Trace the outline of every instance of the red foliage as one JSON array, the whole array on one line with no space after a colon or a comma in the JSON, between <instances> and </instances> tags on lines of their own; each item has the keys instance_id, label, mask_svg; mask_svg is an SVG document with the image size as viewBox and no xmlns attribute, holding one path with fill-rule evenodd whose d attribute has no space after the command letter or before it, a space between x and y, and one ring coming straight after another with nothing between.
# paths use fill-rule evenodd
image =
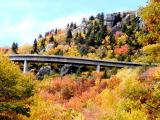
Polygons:
<instances>
[{"instance_id":1,"label":"red foliage","mask_svg":"<svg viewBox=\"0 0 160 120\"><path fill-rule=\"evenodd\" d=\"M83 78L78 81L80 82L77 82L76 89L76 95L82 95L83 92L88 90L88 88L89 90L91 86L92 88L95 84L95 80L91 79L87 79Z\"/></svg>"},{"instance_id":2,"label":"red foliage","mask_svg":"<svg viewBox=\"0 0 160 120\"><path fill-rule=\"evenodd\" d=\"M61 79L60 77L57 77L53 79L47 88L44 89L39 92L40 96L41 96L46 100L50 100L63 105L68 108L73 108L78 111L82 110L85 106L88 100L90 99L94 99L96 95L102 91L102 90L106 88L107 84L106 82L102 82L98 85L95 85L95 81L96 79L100 79L102 75L102 73L100 74L97 73L92 79L84 78L80 78L76 80L71 79L71 77L70 76L66 76Z\"/></svg>"},{"instance_id":3,"label":"red foliage","mask_svg":"<svg viewBox=\"0 0 160 120\"><path fill-rule=\"evenodd\" d=\"M72 89L75 89L76 87L76 82L67 76L63 77L62 79L59 77L53 79L51 83L49 88L49 92L52 92L54 94L56 92L58 92L62 89L66 87L68 87Z\"/></svg>"},{"instance_id":4,"label":"red foliage","mask_svg":"<svg viewBox=\"0 0 160 120\"><path fill-rule=\"evenodd\" d=\"M114 53L118 55L123 55L128 53L129 51L129 46L126 44L124 45L119 48L115 48Z\"/></svg>"}]
</instances>

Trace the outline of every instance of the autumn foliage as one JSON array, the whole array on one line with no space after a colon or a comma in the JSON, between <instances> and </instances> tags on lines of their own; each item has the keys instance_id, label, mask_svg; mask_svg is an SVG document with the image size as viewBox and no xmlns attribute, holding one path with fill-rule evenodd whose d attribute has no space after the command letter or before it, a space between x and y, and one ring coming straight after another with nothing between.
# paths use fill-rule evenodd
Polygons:
<instances>
[{"instance_id":1,"label":"autumn foliage","mask_svg":"<svg viewBox=\"0 0 160 120\"><path fill-rule=\"evenodd\" d=\"M114 53L118 55L124 55L128 53L129 51L129 46L128 45L124 45L119 48L115 48Z\"/></svg>"},{"instance_id":2,"label":"autumn foliage","mask_svg":"<svg viewBox=\"0 0 160 120\"><path fill-rule=\"evenodd\" d=\"M160 91L159 87L160 75L160 71L159 67L152 67L154 68L141 69L143 68L129 69L123 69L119 70L117 74L112 76L108 79L103 79L104 72L97 73L95 72L90 73L90 75L84 74L78 77L74 75L67 75L63 77L57 77L49 78L39 83L37 96L40 98L42 103L47 105L47 109L51 112L55 112L55 106L59 107L56 112L60 111L64 113L71 111L76 111L77 116L82 115L81 117L84 119L91 119L95 118L100 119L100 118L109 119L107 118L114 119L120 119L121 117L125 120L129 117L133 120L143 120L154 119L159 118L159 106L160 104L159 99ZM44 114L46 118L50 118L52 114L49 114L48 112ZM33 111L40 112L44 109L38 107L38 111L34 108ZM69 114L65 114L65 118L71 117L71 113ZM52 110L47 104L54 106ZM57 117L61 117L57 112ZM31 113L34 114L36 113Z\"/></svg>"}]
</instances>

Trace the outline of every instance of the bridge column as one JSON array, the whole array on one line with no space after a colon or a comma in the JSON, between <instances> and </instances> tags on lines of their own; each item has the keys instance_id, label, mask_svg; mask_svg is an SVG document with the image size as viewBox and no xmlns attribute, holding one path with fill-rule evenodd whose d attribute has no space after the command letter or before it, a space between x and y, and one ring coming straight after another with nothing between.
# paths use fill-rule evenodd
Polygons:
<instances>
[{"instance_id":1,"label":"bridge column","mask_svg":"<svg viewBox=\"0 0 160 120\"><path fill-rule=\"evenodd\" d=\"M23 72L26 73L28 69L27 65L27 61L26 60L24 61Z\"/></svg>"},{"instance_id":2,"label":"bridge column","mask_svg":"<svg viewBox=\"0 0 160 120\"><path fill-rule=\"evenodd\" d=\"M97 65L96 72L100 72L100 65Z\"/></svg>"}]
</instances>

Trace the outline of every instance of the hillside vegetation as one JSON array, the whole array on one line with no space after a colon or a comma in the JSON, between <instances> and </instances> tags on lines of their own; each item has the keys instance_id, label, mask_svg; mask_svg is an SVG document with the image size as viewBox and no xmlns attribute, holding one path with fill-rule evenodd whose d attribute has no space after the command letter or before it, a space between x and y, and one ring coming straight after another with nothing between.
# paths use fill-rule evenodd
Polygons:
<instances>
[{"instance_id":1,"label":"hillside vegetation","mask_svg":"<svg viewBox=\"0 0 160 120\"><path fill-rule=\"evenodd\" d=\"M159 42L160 23L159 22L159 1L150 1L148 5L144 8L140 8L137 12L133 11L120 13L107 14L101 13L97 14L97 16L90 16L89 19L84 18L81 24L77 25L73 22L67 25L66 29L54 29L48 32L46 32L44 36L40 35L34 41L33 46L22 46L18 48L17 44L13 42L12 49L14 53L24 54L28 53L37 54L60 55L67 56L74 56L92 58L103 59L107 59L125 61L147 62L150 63L154 62L159 63L160 59L158 55L160 47Z\"/></svg>"},{"instance_id":2,"label":"hillside vegetation","mask_svg":"<svg viewBox=\"0 0 160 120\"><path fill-rule=\"evenodd\" d=\"M35 80L35 76L30 73L22 74L17 66L4 57L0 56L0 119L5 120L160 120L160 66L152 67L124 68L120 69L114 68L106 68L100 72L95 72L92 67L87 67L86 71L80 71L62 76L58 73L53 74L50 76L45 76L42 81ZM107 15L101 13L96 16L92 16L88 19L83 19L82 24L78 26L74 23L68 24L66 29L52 30L46 33L45 36L39 35L39 37L34 41L33 46L26 45L18 47L15 42L12 46L12 53L19 54L27 54L29 53L34 54L57 55L83 57L97 59L102 59L118 61L123 61L146 62L150 64L155 63L160 63L160 0L150 0L146 6L139 9L137 13L133 12L116 13ZM42 64L31 64L30 67L38 67ZM53 64L52 67L59 68L59 64ZM7 53L7 50L3 49L0 53Z\"/></svg>"}]
</instances>

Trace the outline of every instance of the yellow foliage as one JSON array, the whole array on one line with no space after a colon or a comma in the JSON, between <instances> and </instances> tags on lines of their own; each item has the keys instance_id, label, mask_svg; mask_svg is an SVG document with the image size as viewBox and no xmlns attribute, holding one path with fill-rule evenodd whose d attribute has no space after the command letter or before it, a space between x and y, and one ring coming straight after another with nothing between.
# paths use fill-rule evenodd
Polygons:
<instances>
[{"instance_id":1,"label":"yellow foliage","mask_svg":"<svg viewBox=\"0 0 160 120\"><path fill-rule=\"evenodd\" d=\"M160 41L160 14L159 16L160 12L160 1L158 0L149 0L149 4L143 8L141 8L139 12L140 16L144 22L147 28L144 29L147 29L149 32L146 34L144 35L148 37L146 38L149 39L144 41L147 41L143 43L145 44L146 43L151 43L151 44L155 43L159 43Z\"/></svg>"},{"instance_id":2,"label":"yellow foliage","mask_svg":"<svg viewBox=\"0 0 160 120\"><path fill-rule=\"evenodd\" d=\"M33 76L29 74L24 74L23 75L18 66L17 66L7 58L1 55L0 56L0 105L1 109L0 114L0 118L3 116L5 116L7 120L7 118L16 119L16 118L18 114L22 114L21 111L16 111L19 106L21 106L22 111L26 106L27 108L29 107L29 103L28 98L30 98L34 93L33 89L34 87ZM27 115L28 111L26 109L26 114L24 109L23 115ZM31 106L31 101L30 104ZM6 106L7 104L7 108Z\"/></svg>"},{"instance_id":3,"label":"yellow foliage","mask_svg":"<svg viewBox=\"0 0 160 120\"><path fill-rule=\"evenodd\" d=\"M30 45L26 45L28 44L21 46L18 48L18 53L21 54L29 54L31 52L32 48L32 46Z\"/></svg>"},{"instance_id":4,"label":"yellow foliage","mask_svg":"<svg viewBox=\"0 0 160 120\"><path fill-rule=\"evenodd\" d=\"M160 14L159 16L160 10L160 1L158 0L148 0L150 1L148 5L145 7L141 9L140 9L139 13L141 17L147 26L149 31L152 32L160 32L158 31L160 27Z\"/></svg>"},{"instance_id":5,"label":"yellow foliage","mask_svg":"<svg viewBox=\"0 0 160 120\"><path fill-rule=\"evenodd\" d=\"M66 35L65 31L59 31L55 37L56 42L61 43L61 42L65 42L66 36Z\"/></svg>"},{"instance_id":6,"label":"yellow foliage","mask_svg":"<svg viewBox=\"0 0 160 120\"><path fill-rule=\"evenodd\" d=\"M137 59L137 61L146 62L150 62L148 63L154 62L152 63L158 62L159 64L160 60L160 53L159 55L160 51L159 53L160 49L160 44L151 44L153 45L148 45L142 48L141 52L142 51L146 56L142 57L144 58L141 57Z\"/></svg>"},{"instance_id":7,"label":"yellow foliage","mask_svg":"<svg viewBox=\"0 0 160 120\"><path fill-rule=\"evenodd\" d=\"M110 43L110 36L107 35L105 38L104 40L103 38L102 44L106 46L107 47Z\"/></svg>"},{"instance_id":8,"label":"yellow foliage","mask_svg":"<svg viewBox=\"0 0 160 120\"><path fill-rule=\"evenodd\" d=\"M29 118L27 117L23 117L23 120L61 120L61 115L63 112L63 108L59 105L54 104L53 102L45 101L38 96L34 96L35 98L34 104L31 108L31 113Z\"/></svg>"},{"instance_id":9,"label":"yellow foliage","mask_svg":"<svg viewBox=\"0 0 160 120\"><path fill-rule=\"evenodd\" d=\"M150 45L143 47L142 51L145 53L150 54L160 55L159 54L160 48L160 44L154 44Z\"/></svg>"},{"instance_id":10,"label":"yellow foliage","mask_svg":"<svg viewBox=\"0 0 160 120\"><path fill-rule=\"evenodd\" d=\"M100 58L95 54L97 53L88 53L87 56L87 58L98 59Z\"/></svg>"},{"instance_id":11,"label":"yellow foliage","mask_svg":"<svg viewBox=\"0 0 160 120\"><path fill-rule=\"evenodd\" d=\"M113 94L113 92L107 89L103 90L105 91L101 91L103 92L99 95L98 95L97 99L101 100L100 104L101 104L102 109L105 109L103 110L108 109L114 109L116 106L115 107L116 103L117 103L115 94Z\"/></svg>"},{"instance_id":12,"label":"yellow foliage","mask_svg":"<svg viewBox=\"0 0 160 120\"><path fill-rule=\"evenodd\" d=\"M128 40L128 36L125 34L124 34L120 36L116 39L116 41L118 45L122 45L126 44L127 40Z\"/></svg>"},{"instance_id":13,"label":"yellow foliage","mask_svg":"<svg viewBox=\"0 0 160 120\"><path fill-rule=\"evenodd\" d=\"M140 110L133 110L130 112L121 112L116 115L117 116L115 116L110 117L114 120L149 120L146 115L145 112L144 112Z\"/></svg>"},{"instance_id":14,"label":"yellow foliage","mask_svg":"<svg viewBox=\"0 0 160 120\"><path fill-rule=\"evenodd\" d=\"M58 53L60 51L66 50L64 49L66 48L62 45L58 45L57 47L50 49L46 52L43 54L50 55L54 55Z\"/></svg>"},{"instance_id":15,"label":"yellow foliage","mask_svg":"<svg viewBox=\"0 0 160 120\"><path fill-rule=\"evenodd\" d=\"M117 77L122 80L122 81L119 86L117 90L121 90L118 92L122 94L122 95L126 94L126 95L130 93L131 91L132 93L134 89L135 91L133 92L136 92L136 90L141 90L141 86L140 81L138 81L140 69L124 69L120 71L119 71L116 76Z\"/></svg>"},{"instance_id":16,"label":"yellow foliage","mask_svg":"<svg viewBox=\"0 0 160 120\"><path fill-rule=\"evenodd\" d=\"M123 68L125 69L121 69L117 74L116 77L120 78L122 81L130 80L134 80L133 81L137 79L138 79L138 77L140 70L139 68L133 69L129 68L131 69Z\"/></svg>"},{"instance_id":17,"label":"yellow foliage","mask_svg":"<svg viewBox=\"0 0 160 120\"><path fill-rule=\"evenodd\" d=\"M84 33L81 33L81 36L84 40L86 36Z\"/></svg>"},{"instance_id":18,"label":"yellow foliage","mask_svg":"<svg viewBox=\"0 0 160 120\"><path fill-rule=\"evenodd\" d=\"M68 49L64 54L64 56L72 56L75 57L73 56L80 57L81 56L77 48L77 46L73 45L72 46L68 48Z\"/></svg>"}]
</instances>

